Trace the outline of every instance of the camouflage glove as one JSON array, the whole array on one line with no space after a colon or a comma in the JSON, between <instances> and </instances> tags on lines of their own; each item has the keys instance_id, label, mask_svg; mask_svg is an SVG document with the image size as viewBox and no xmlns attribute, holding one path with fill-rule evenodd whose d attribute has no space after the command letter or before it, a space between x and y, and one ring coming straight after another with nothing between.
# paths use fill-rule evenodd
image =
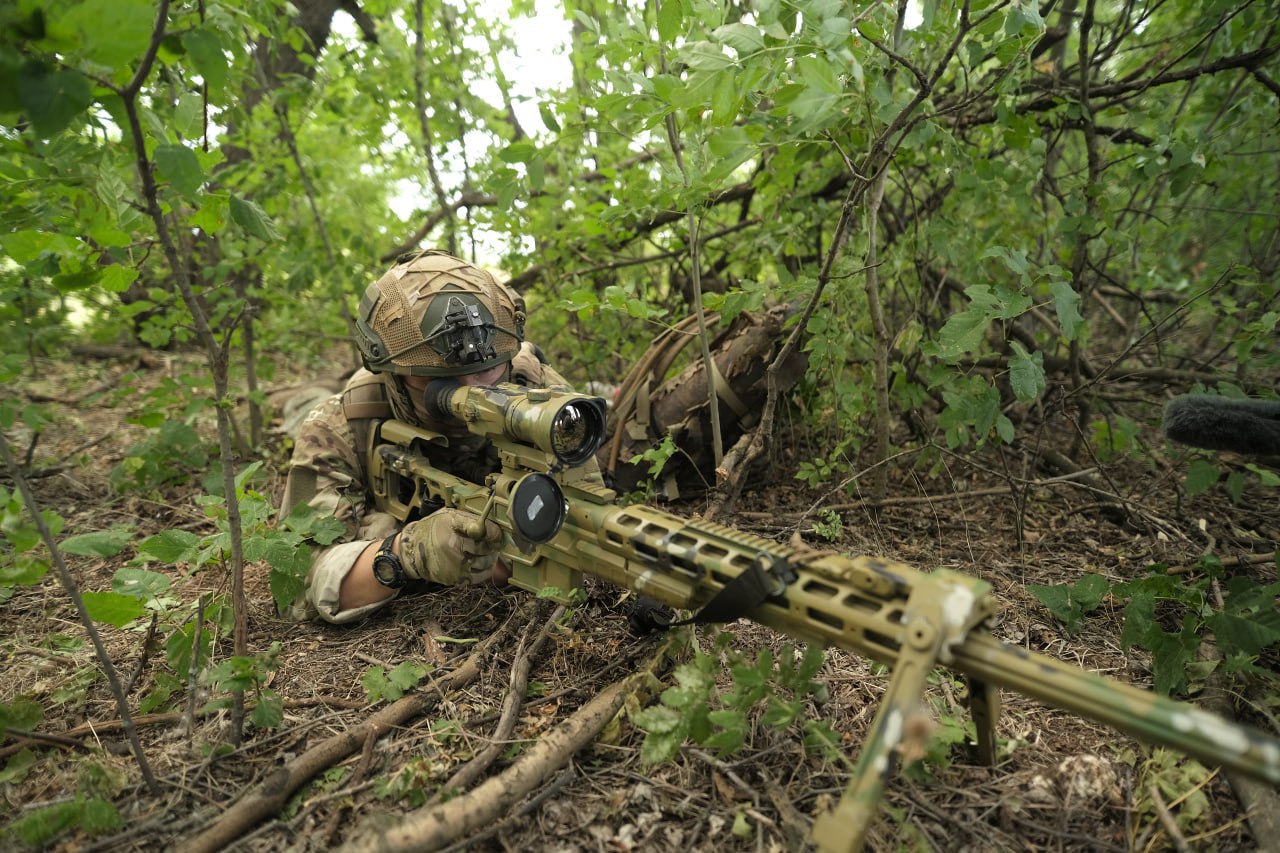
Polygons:
<instances>
[{"instance_id":1,"label":"camouflage glove","mask_svg":"<svg viewBox=\"0 0 1280 853\"><path fill-rule=\"evenodd\" d=\"M441 509L426 518L407 525L400 535L400 552L403 569L409 577L449 585L466 585L484 582L492 577L502 542L501 530L494 522L485 520L484 539L473 539L466 533L475 523L477 517L456 509Z\"/></svg>"}]
</instances>

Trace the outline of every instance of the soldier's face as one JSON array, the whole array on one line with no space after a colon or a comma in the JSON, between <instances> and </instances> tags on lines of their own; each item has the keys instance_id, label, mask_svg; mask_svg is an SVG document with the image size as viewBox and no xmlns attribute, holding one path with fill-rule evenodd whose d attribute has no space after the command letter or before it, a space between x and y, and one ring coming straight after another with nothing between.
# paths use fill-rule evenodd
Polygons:
<instances>
[{"instance_id":1,"label":"soldier's face","mask_svg":"<svg viewBox=\"0 0 1280 853\"><path fill-rule=\"evenodd\" d=\"M498 384L505 379L508 364L504 363L484 371L454 377L460 385L469 386L484 386ZM414 376L405 376L404 381L406 386L416 391L424 391L431 380L431 377Z\"/></svg>"},{"instance_id":2,"label":"soldier's face","mask_svg":"<svg viewBox=\"0 0 1280 853\"><path fill-rule=\"evenodd\" d=\"M457 377L459 384L466 386L488 386L497 384L503 380L508 364L502 363L488 370L477 373L467 374Z\"/></svg>"}]
</instances>

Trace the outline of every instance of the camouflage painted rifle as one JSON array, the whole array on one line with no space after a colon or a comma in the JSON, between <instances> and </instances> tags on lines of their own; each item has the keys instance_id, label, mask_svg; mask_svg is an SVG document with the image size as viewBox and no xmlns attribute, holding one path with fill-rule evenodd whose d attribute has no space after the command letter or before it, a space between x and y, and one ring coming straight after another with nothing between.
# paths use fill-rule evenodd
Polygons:
<instances>
[{"instance_id":1,"label":"camouflage painted rifle","mask_svg":"<svg viewBox=\"0 0 1280 853\"><path fill-rule=\"evenodd\" d=\"M378 506L405 522L445 505L475 514L477 536L482 518L496 522L505 532L503 555L512 568L511 583L531 591L577 589L585 573L683 610L699 611L694 621L725 622L744 616L804 642L838 647L892 666L890 683L847 791L835 811L818 817L813 840L824 850L858 850L898 759L896 751L909 722L920 710L926 676L940 664L966 676L980 759L994 764L1000 686L1108 725L1149 743L1164 745L1205 762L1236 770L1274 785L1280 784L1280 740L1196 708L998 641L985 628L998 607L987 582L945 569L925 574L894 560L798 550L714 523L690 520L647 506L616 506L614 492L602 485L589 462L605 434L605 401L565 391L524 389L514 384L482 389L439 380L426 389L427 407L444 422L454 418L493 442L500 455L502 469L480 485L433 468L421 452L429 443L448 443L448 437L393 420L384 422L370 440L368 467Z\"/></svg>"}]
</instances>

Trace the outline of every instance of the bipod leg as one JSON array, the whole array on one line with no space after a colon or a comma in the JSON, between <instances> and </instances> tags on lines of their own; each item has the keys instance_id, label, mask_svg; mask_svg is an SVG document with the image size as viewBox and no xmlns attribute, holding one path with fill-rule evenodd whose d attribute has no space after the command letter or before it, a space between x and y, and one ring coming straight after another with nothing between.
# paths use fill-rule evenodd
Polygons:
<instances>
[{"instance_id":1,"label":"bipod leg","mask_svg":"<svg viewBox=\"0 0 1280 853\"><path fill-rule=\"evenodd\" d=\"M977 741L974 752L977 762L986 766L994 766L997 759L997 746L995 728L1000 712L1000 700L999 687L982 680L971 677L967 679L968 695L967 703L975 726Z\"/></svg>"},{"instance_id":2,"label":"bipod leg","mask_svg":"<svg viewBox=\"0 0 1280 853\"><path fill-rule=\"evenodd\" d=\"M813 829L813 841L823 853L854 853L862 848L866 834L875 818L886 783L900 762L899 747L905 734L913 738L922 736L917 730L922 713L920 706L928 674L936 665L943 638L941 629L941 609L935 601L917 601L917 593L912 593L904 615L904 642L887 690L849 784L836 808L816 818Z\"/></svg>"},{"instance_id":3,"label":"bipod leg","mask_svg":"<svg viewBox=\"0 0 1280 853\"><path fill-rule=\"evenodd\" d=\"M922 758L931 718L921 706L928 673L940 662L950 661L952 650L962 643L970 630L987 619L995 611L988 585L979 579L940 569L918 579L908 593L903 610L898 656L888 688L849 784L836 808L814 820L813 841L823 853L853 853L860 850L878 809L886 783L901 762ZM984 743L994 757L994 717L998 710L998 692L984 692L982 709L973 711L976 719L988 713L987 722L978 722L980 749Z\"/></svg>"}]
</instances>

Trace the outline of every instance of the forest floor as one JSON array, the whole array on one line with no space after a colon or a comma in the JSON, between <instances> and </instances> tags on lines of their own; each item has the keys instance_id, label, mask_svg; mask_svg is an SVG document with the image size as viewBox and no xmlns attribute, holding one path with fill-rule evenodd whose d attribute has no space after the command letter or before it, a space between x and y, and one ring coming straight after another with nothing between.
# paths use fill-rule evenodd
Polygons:
<instances>
[{"instance_id":1,"label":"forest floor","mask_svg":"<svg viewBox=\"0 0 1280 853\"><path fill-rule=\"evenodd\" d=\"M615 589L592 583L588 602L551 624L552 604L511 589L479 588L410 595L356 626L295 623L275 613L263 564L249 565L249 646L256 652L280 644L269 686L285 700L284 719L277 728L249 728L239 748L213 750L225 735L227 711L205 712L184 732L182 694L135 720L158 786L149 791L119 727L119 714L72 606L53 574L0 600L0 704L25 696L44 709L35 737L0 740L0 769L24 748L34 763L0 772L0 826L86 792L104 795L115 803L124 825L93 836L72 825L47 845L64 851L189 849L239 798L262 793L320 744L354 738L338 759L313 763L303 786L219 848L245 851L359 849L375 826L386 826L430 801L453 773L492 742L517 662L529 665L527 686L510 706L517 725L483 775L493 779L594 697L653 658L663 640L631 635ZM1275 559L1259 560L1280 538L1280 500L1254 482L1236 505L1219 488L1188 500L1180 487L1186 468L1182 452L1160 445L1156 427L1165 391L1140 388L1130 416L1144 418L1155 465L1124 456L1101 465L1095 486L1032 467L1016 450L944 454L938 471L927 481L899 459L886 502L859 501L839 489L809 489L789 477L806 452L802 442L779 436L773 467L748 488L721 522L784 543L798 533L809 545L894 558L928 571L945 566L989 581L1002 608L991 629L1003 641L1139 686L1151 686L1150 657L1122 651L1122 613L1109 599L1071 636L1028 590L1030 584L1069 584L1092 572L1119 583L1162 563L1189 580L1207 548L1260 580L1275 580ZM686 744L671 761L649 767L641 761L642 732L630 720L642 699L526 797L515 797L454 840L470 850L804 850L812 817L838 801L851 765L804 746L804 722L826 722L837 734L844 757L856 757L889 680L883 666L831 649L818 676L827 695L805 698L799 720L777 729L756 713L743 748L729 756ZM1225 776L1074 715L1004 690L998 765L982 767L942 741L920 767L892 779L868 838L869 850L1051 850L1256 849L1259 845ZM183 362L164 356L144 370L128 359L61 366L44 362L27 394L64 402L31 454L32 486L41 505L65 517L64 536L128 524L140 539L170 529L211 533L195 483L124 496L112 488L108 475L145 432L127 422L149 389L181 377ZM407 660L434 667L418 692L420 713L370 734L366 723L389 702L369 703L364 679L372 667L392 668ZM117 670L132 680L133 710L164 674L185 682L160 649L148 648L146 620L123 629L100 626ZM938 670L925 697L939 738L967 721L960 677ZM172 594L189 609L200 593L227 590L227 571L150 564L174 579ZM108 558L68 558L81 590L104 590L135 551ZM780 653L788 640L771 630L741 620L729 626L733 650L753 659L761 648ZM276 433L266 454L273 498L282 492L286 448ZM439 685L479 648L473 678L449 692ZM696 634L699 648L712 649L717 630L702 628ZM697 515L706 505L694 499L667 508ZM657 670L664 686L675 684L669 663ZM230 638L217 638L216 655L229 655ZM818 499L839 517L811 513ZM733 686L721 666L720 689Z\"/></svg>"}]
</instances>

